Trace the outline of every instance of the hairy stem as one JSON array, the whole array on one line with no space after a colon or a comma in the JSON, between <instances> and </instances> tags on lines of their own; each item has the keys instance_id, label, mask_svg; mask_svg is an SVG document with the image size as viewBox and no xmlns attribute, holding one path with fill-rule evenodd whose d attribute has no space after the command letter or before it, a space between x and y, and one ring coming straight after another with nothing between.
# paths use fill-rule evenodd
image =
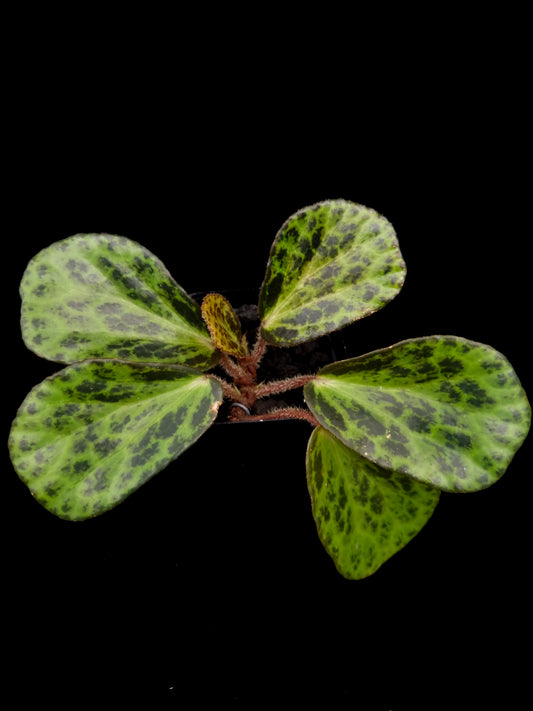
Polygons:
<instances>
[{"instance_id":1,"label":"hairy stem","mask_svg":"<svg viewBox=\"0 0 533 711\"><path fill-rule=\"evenodd\" d=\"M281 379L281 380L264 383L256 386L255 391L256 398L260 398L284 392L301 387L302 387L316 376L310 375L299 376L299 375L292 378Z\"/></svg>"},{"instance_id":2,"label":"hairy stem","mask_svg":"<svg viewBox=\"0 0 533 711\"><path fill-rule=\"evenodd\" d=\"M267 343L261 335L259 330L256 341L253 348L251 355L256 366L256 368L259 364L267 349Z\"/></svg>"},{"instance_id":3,"label":"hairy stem","mask_svg":"<svg viewBox=\"0 0 533 711\"><path fill-rule=\"evenodd\" d=\"M242 366L238 363L233 360L227 353L221 352L220 359L220 365L224 370L232 379L237 380L241 379L246 376L246 372Z\"/></svg>"},{"instance_id":4,"label":"hairy stem","mask_svg":"<svg viewBox=\"0 0 533 711\"><path fill-rule=\"evenodd\" d=\"M297 419L307 421L313 426L318 427L319 423L309 410L304 408L290 407L285 408L281 408L259 415L248 415L244 412L240 413L240 411L234 420L241 422L246 422L263 421L283 419Z\"/></svg>"},{"instance_id":5,"label":"hairy stem","mask_svg":"<svg viewBox=\"0 0 533 711\"><path fill-rule=\"evenodd\" d=\"M220 365L234 383L229 383L222 378L214 376L222 386L225 397L249 410L251 409L258 398L262 398L302 387L316 376L310 375L300 375L271 382L257 384L257 367L267 348L267 343L259 333L252 352L248 355L234 359L227 353L221 352ZM301 419L305 420L316 426L318 422L307 409L288 407L274 410L262 415L249 415L243 410L235 409L229 418L235 421L252 421L269 420L282 418Z\"/></svg>"}]
</instances>

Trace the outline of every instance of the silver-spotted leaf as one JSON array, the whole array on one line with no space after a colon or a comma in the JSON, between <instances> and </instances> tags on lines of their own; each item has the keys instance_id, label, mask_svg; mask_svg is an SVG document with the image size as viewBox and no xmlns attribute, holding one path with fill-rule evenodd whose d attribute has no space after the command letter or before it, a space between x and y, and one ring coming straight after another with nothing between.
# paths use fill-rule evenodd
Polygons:
<instances>
[{"instance_id":1,"label":"silver-spotted leaf","mask_svg":"<svg viewBox=\"0 0 533 711\"><path fill-rule=\"evenodd\" d=\"M104 359L84 361L68 367L46 379L31 391L21 406L12 426L9 442L11 458L17 472L39 502L59 517L71 520L80 520L97 515L115 506L194 443L215 419L222 397L221 387L218 381L193 369L174 365L128 363Z\"/></svg>"},{"instance_id":2,"label":"silver-spotted leaf","mask_svg":"<svg viewBox=\"0 0 533 711\"><path fill-rule=\"evenodd\" d=\"M173 279L160 260L139 244L124 237L101 234L80 234L52 244L37 254L28 264L21 283L22 311L22 335L27 346L43 358L63 363L71 363L88 358L116 358L130 361L177 363L205 370L216 363L217 353L201 316L200 308Z\"/></svg>"},{"instance_id":3,"label":"silver-spotted leaf","mask_svg":"<svg viewBox=\"0 0 533 711\"><path fill-rule=\"evenodd\" d=\"M407 544L429 520L439 499L440 492L402 474L388 471L363 458L321 427L316 427L309 441L306 462L308 487L312 504L312 510L320 540L341 574L348 579L360 579L371 575L387 560Z\"/></svg>"},{"instance_id":4,"label":"silver-spotted leaf","mask_svg":"<svg viewBox=\"0 0 533 711\"><path fill-rule=\"evenodd\" d=\"M224 352L237 357L243 357L248 355L248 348L246 338L242 333L240 320L230 303L225 297L217 293L210 293L205 296L202 303L201 311L215 345Z\"/></svg>"},{"instance_id":5,"label":"silver-spotted leaf","mask_svg":"<svg viewBox=\"0 0 533 711\"><path fill-rule=\"evenodd\" d=\"M489 486L502 476L527 434L531 418L530 406L516 374L504 356L489 346L452 336L435 336L404 341L388 348L326 366L304 387L305 399L317 420L350 448L382 467L397 472L401 472L446 491L475 491Z\"/></svg>"},{"instance_id":6,"label":"silver-spotted leaf","mask_svg":"<svg viewBox=\"0 0 533 711\"><path fill-rule=\"evenodd\" d=\"M259 300L259 313L262 323L262 335L267 341L280 346L289 346L316 338L370 314L381 308L399 293L405 278L405 266L392 225L372 209L343 200L332 200L315 204L297 211L282 225L273 243Z\"/></svg>"}]
</instances>

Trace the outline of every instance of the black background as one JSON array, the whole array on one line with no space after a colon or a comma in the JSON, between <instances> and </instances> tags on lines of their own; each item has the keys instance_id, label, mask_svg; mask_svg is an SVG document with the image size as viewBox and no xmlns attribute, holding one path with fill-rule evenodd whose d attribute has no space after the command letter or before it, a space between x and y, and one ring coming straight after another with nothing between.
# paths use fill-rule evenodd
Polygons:
<instances>
[{"instance_id":1,"label":"black background","mask_svg":"<svg viewBox=\"0 0 533 711\"><path fill-rule=\"evenodd\" d=\"M161 23L134 32L102 21L86 36L78 24L36 45L26 35L9 58L8 129L5 133L4 329L5 437L18 406L30 388L58 368L27 351L20 337L18 285L27 262L40 248L77 232L109 232L134 238L160 257L186 291L260 287L272 239L289 214L320 199L342 197L377 209L394 224L409 271L405 287L394 303L344 332L352 356L411 337L440 333L459 335L494 346L509 358L529 392L529 199L523 169L526 153L519 54L506 55L507 66L491 43L452 32L434 46L432 33L419 37L408 52L401 42L385 54L382 39L362 48L346 30L326 48L316 41L321 20L314 26L312 43L291 44L284 19L276 18L260 44L253 32L206 36L184 23L175 37L162 34ZM328 708L393 710L438 707L443 699L454 709L477 708L501 694L509 709L524 698L529 667L523 650L530 633L530 445L525 443L502 480L486 491L464 496L443 495L433 517L417 538L369 579L354 583L341 578L318 541L306 488L304 458L310 426L294 422L217 427L117 509L92 521L71 524L54 518L34 502L5 457L2 472L4 507L4 644L9 660L7 686L21 701L35 699L75 707L85 699L148 699L148 707L196 708L207 702L252 709L261 699L273 703L319 700ZM376 69L372 58L378 46L382 64ZM191 31L196 42L182 47Z\"/></svg>"}]
</instances>

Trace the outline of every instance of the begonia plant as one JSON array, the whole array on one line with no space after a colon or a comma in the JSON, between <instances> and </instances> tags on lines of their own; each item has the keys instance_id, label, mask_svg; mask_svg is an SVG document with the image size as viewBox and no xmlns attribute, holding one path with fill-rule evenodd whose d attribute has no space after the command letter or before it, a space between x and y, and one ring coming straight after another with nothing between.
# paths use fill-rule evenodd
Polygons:
<instances>
[{"instance_id":1,"label":"begonia plant","mask_svg":"<svg viewBox=\"0 0 533 711\"><path fill-rule=\"evenodd\" d=\"M343 576L354 580L369 576L418 533L431 516L442 492L475 492L498 481L528 433L531 415L529 402L509 361L492 347L453 335L413 338L370 353L332 363L313 373L263 382L260 365L268 348L291 348L340 329L382 308L402 290L406 269L392 224L372 209L343 200L327 200L299 210L284 223L274 239L259 296L257 330L244 334L239 317L224 295L209 292L200 305L179 286L156 256L135 241L108 234L79 234L47 246L29 262L21 282L22 334L26 345L39 356L67 366L34 387L23 402L12 425L9 444L13 467L38 501L56 516L73 521L91 518L113 508L197 441L216 420L222 401L228 401L231 421L246 422L298 418L312 425L305 462L312 510L321 542ZM305 404L256 413L257 402L302 387Z\"/></svg>"}]
</instances>

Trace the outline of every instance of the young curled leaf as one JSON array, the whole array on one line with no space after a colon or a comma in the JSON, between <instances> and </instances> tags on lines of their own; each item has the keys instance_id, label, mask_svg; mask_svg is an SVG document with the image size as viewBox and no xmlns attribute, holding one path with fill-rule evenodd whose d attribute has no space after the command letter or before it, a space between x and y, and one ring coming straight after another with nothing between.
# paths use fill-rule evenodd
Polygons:
<instances>
[{"instance_id":1,"label":"young curled leaf","mask_svg":"<svg viewBox=\"0 0 533 711\"><path fill-rule=\"evenodd\" d=\"M388 348L326 366L304 388L305 399L317 420L347 446L382 468L407 474L420 481L450 492L474 491L488 487L501 477L528 433L531 417L531 408L515 372L504 356L489 346L452 336L435 336L404 341Z\"/></svg>"},{"instance_id":2,"label":"young curled leaf","mask_svg":"<svg viewBox=\"0 0 533 711\"><path fill-rule=\"evenodd\" d=\"M172 278L160 260L139 244L123 237L103 234L80 234L52 244L37 254L28 264L21 283L22 311L22 335L27 346L43 358L63 363L71 363L89 358L114 358L138 362L160 362L177 363L205 370L216 364L217 354L201 316L200 308Z\"/></svg>"},{"instance_id":3,"label":"young curled leaf","mask_svg":"<svg viewBox=\"0 0 533 711\"><path fill-rule=\"evenodd\" d=\"M16 471L38 501L55 515L68 520L82 520L102 513L119 503L178 456L199 438L214 421L222 398L221 386L215 379L191 369L174 365L129 363L111 360L88 360L70 366L46 379L28 394L13 423L9 440L11 458Z\"/></svg>"},{"instance_id":4,"label":"young curled leaf","mask_svg":"<svg viewBox=\"0 0 533 711\"><path fill-rule=\"evenodd\" d=\"M401 474L385 470L357 454L320 426L313 431L309 442L306 461L308 489L311 497L312 509L320 540L341 574L348 579L361 579L373 574L383 563L407 544L429 520L439 499L440 492Z\"/></svg>"},{"instance_id":5,"label":"young curled leaf","mask_svg":"<svg viewBox=\"0 0 533 711\"><path fill-rule=\"evenodd\" d=\"M211 293L206 295L203 300L201 309L203 317L207 325L213 341L220 350L231 355L238 357L243 357L248 355L248 348L246 338L242 333L240 320L230 303L225 297L217 293Z\"/></svg>"},{"instance_id":6,"label":"young curled leaf","mask_svg":"<svg viewBox=\"0 0 533 711\"><path fill-rule=\"evenodd\" d=\"M289 346L316 338L370 314L381 308L398 294L404 282L406 269L392 225L372 209L343 200L331 200L312 205L296 212L282 225L273 243L265 277L260 293L259 312L262 323L262 334L265 340L279 346Z\"/></svg>"}]
</instances>

